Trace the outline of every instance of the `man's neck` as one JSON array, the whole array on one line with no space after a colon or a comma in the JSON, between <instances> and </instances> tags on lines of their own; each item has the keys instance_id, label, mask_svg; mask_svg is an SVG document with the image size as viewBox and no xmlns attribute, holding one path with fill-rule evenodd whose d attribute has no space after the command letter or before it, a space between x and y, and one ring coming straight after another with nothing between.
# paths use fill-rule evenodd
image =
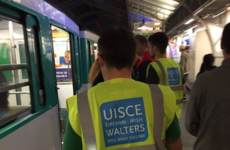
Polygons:
<instances>
[{"instance_id":1,"label":"man's neck","mask_svg":"<svg viewBox=\"0 0 230 150\"><path fill-rule=\"evenodd\" d=\"M131 79L131 70L126 68L124 68L120 70L118 70L114 68L113 68L109 70L105 79L105 81L117 78L126 78Z\"/></svg>"},{"instance_id":2,"label":"man's neck","mask_svg":"<svg viewBox=\"0 0 230 150\"><path fill-rule=\"evenodd\" d=\"M157 60L161 58L167 58L166 55L167 54L158 54L155 56L155 60Z\"/></svg>"}]
</instances>

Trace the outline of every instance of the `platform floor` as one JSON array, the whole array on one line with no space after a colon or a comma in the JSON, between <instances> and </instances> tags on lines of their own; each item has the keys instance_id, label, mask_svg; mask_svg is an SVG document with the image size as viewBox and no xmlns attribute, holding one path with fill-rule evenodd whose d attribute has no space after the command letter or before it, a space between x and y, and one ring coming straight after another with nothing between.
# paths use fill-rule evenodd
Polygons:
<instances>
[{"instance_id":1,"label":"platform floor","mask_svg":"<svg viewBox=\"0 0 230 150\"><path fill-rule=\"evenodd\" d=\"M187 101L183 103L182 114L180 121L181 134L183 147L183 150L193 150L193 146L196 139L196 138L188 133L185 127L185 115L188 103L188 101Z\"/></svg>"}]
</instances>

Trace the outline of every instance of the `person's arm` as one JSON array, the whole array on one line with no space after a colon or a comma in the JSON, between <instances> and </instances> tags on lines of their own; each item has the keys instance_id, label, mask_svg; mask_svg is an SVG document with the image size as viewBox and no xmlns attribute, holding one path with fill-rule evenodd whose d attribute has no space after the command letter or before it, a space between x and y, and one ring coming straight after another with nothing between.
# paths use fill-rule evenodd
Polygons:
<instances>
[{"instance_id":1,"label":"person's arm","mask_svg":"<svg viewBox=\"0 0 230 150\"><path fill-rule=\"evenodd\" d=\"M74 131L69 121L69 117L66 122L66 127L64 139L63 148L62 146L63 150L82 150L82 140L80 136Z\"/></svg>"},{"instance_id":2,"label":"person's arm","mask_svg":"<svg viewBox=\"0 0 230 150\"><path fill-rule=\"evenodd\" d=\"M146 73L146 81L144 81L148 84L159 84L159 78L157 73L153 67L151 65L151 63L150 63L147 68Z\"/></svg>"},{"instance_id":3,"label":"person's arm","mask_svg":"<svg viewBox=\"0 0 230 150\"><path fill-rule=\"evenodd\" d=\"M176 113L173 121L169 127L166 132L166 146L167 150L182 150L182 147L181 134L179 122L177 117L176 115Z\"/></svg>"},{"instance_id":4,"label":"person's arm","mask_svg":"<svg viewBox=\"0 0 230 150\"><path fill-rule=\"evenodd\" d=\"M184 75L180 78L182 78L182 82L183 90L183 94L185 97L186 93L186 79L185 75ZM181 67L182 74L184 74L184 72L183 68Z\"/></svg>"},{"instance_id":5,"label":"person's arm","mask_svg":"<svg viewBox=\"0 0 230 150\"><path fill-rule=\"evenodd\" d=\"M181 65L184 70L186 64L185 59L185 58L184 54L181 54L181 59L179 64Z\"/></svg>"},{"instance_id":6,"label":"person's arm","mask_svg":"<svg viewBox=\"0 0 230 150\"><path fill-rule=\"evenodd\" d=\"M197 136L200 124L200 104L201 102L204 98L202 94L202 75L200 79L199 77L197 81L196 81L192 90L188 105L185 120L185 126L187 130L191 135L196 136Z\"/></svg>"},{"instance_id":7,"label":"person's arm","mask_svg":"<svg viewBox=\"0 0 230 150\"><path fill-rule=\"evenodd\" d=\"M181 137L177 139L174 139L166 138L166 146L167 150L182 150L182 142Z\"/></svg>"}]
</instances>

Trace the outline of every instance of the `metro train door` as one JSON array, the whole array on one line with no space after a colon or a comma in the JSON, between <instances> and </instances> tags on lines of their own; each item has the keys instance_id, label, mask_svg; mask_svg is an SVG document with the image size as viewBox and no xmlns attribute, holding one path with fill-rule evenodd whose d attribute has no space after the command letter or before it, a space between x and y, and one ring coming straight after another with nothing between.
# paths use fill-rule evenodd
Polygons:
<instances>
[{"instance_id":1,"label":"metro train door","mask_svg":"<svg viewBox=\"0 0 230 150\"><path fill-rule=\"evenodd\" d=\"M89 63L89 67L90 69L93 64L94 60L94 52L92 42L91 42L87 40L88 52Z\"/></svg>"},{"instance_id":2,"label":"metro train door","mask_svg":"<svg viewBox=\"0 0 230 150\"><path fill-rule=\"evenodd\" d=\"M72 43L71 34L63 29L53 25L51 25L52 36L53 44L53 49L55 66L56 80L57 90L59 102L59 107L62 112L63 109L66 110L66 99L73 96L76 92L75 87L75 73L73 65L74 60L72 49Z\"/></svg>"}]
</instances>

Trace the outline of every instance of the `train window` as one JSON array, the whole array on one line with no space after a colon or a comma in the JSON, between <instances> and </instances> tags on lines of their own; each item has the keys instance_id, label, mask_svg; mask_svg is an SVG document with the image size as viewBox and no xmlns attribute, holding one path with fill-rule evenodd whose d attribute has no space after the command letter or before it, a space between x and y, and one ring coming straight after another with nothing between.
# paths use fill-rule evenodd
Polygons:
<instances>
[{"instance_id":1,"label":"train window","mask_svg":"<svg viewBox=\"0 0 230 150\"><path fill-rule=\"evenodd\" d=\"M0 128L4 124L9 121L13 121L18 118L21 114L30 113L31 107L30 87L29 82L27 66L27 56L25 46L23 28L21 24L6 20L0 18Z\"/></svg>"},{"instance_id":2,"label":"train window","mask_svg":"<svg viewBox=\"0 0 230 150\"><path fill-rule=\"evenodd\" d=\"M72 52L70 44L70 34L62 29L55 26L51 25L52 34L53 42L53 48L55 63L56 77L59 101L59 106L62 110L62 108L66 108L66 99L74 95L73 90L72 69L73 68L71 62L72 62L71 57Z\"/></svg>"}]
</instances>

